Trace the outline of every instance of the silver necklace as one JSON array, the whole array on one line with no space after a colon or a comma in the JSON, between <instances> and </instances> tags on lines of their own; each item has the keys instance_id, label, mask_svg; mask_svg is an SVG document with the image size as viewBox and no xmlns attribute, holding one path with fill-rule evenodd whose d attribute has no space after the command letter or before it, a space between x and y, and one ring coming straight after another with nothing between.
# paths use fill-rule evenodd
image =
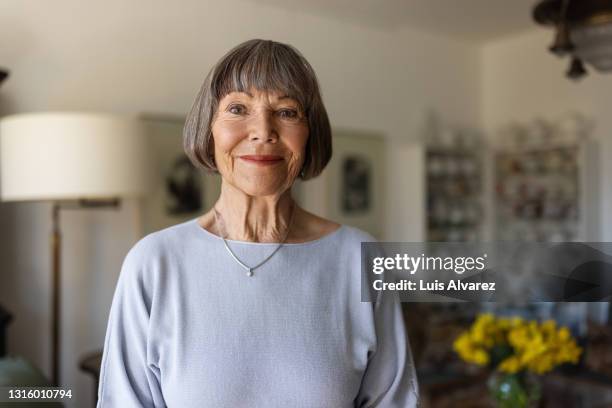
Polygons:
<instances>
[{"instance_id":1,"label":"silver necklace","mask_svg":"<svg viewBox=\"0 0 612 408\"><path fill-rule=\"evenodd\" d=\"M293 201L292 204L290 219L285 235L283 239L277 247L263 260L255 266L250 266L241 261L231 249L226 239L227 235L227 231L225 229L225 224L223 228L224 233L221 237L224 243L226 249L233 259L247 271L246 274L249 277L253 276L253 271L261 266L267 262L284 244L289 234L292 225L295 207L295 203ZM214 206L213 208L215 221L216 225L220 225L218 218L218 212Z\"/></svg>"}]
</instances>

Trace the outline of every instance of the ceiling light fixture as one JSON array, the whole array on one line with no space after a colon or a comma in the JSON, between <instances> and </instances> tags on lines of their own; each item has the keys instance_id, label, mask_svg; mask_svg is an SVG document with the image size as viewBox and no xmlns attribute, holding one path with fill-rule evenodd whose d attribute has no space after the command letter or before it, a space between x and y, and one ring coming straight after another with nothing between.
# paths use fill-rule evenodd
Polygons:
<instances>
[{"instance_id":1,"label":"ceiling light fixture","mask_svg":"<svg viewBox=\"0 0 612 408\"><path fill-rule=\"evenodd\" d=\"M533 11L533 17L536 22L543 25L553 25L556 30L555 39L549 50L556 55L562 57L568 55L572 58L566 75L572 79L578 79L587 74L584 62L600 72L612 72L612 0L542 0L535 7Z\"/></svg>"}]
</instances>

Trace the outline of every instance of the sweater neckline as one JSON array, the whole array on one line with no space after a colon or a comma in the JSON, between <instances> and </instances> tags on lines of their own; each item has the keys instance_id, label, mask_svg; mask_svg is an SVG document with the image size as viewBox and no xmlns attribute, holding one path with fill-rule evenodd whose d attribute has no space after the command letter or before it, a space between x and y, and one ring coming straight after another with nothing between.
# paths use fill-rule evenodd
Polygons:
<instances>
[{"instance_id":1,"label":"sweater neckline","mask_svg":"<svg viewBox=\"0 0 612 408\"><path fill-rule=\"evenodd\" d=\"M332 238L339 234L343 230L347 227L343 223L333 231L317 239L298 243L284 243L283 246L291 246L295 247L300 246L306 246L320 243ZM190 221L194 228L200 231L200 233L208 237L222 242L223 238L201 227L198 222L198 216ZM226 239L227 243L257 246L277 246L281 243L275 242L266 242L264 243L260 242L242 241L238 240Z\"/></svg>"}]
</instances>

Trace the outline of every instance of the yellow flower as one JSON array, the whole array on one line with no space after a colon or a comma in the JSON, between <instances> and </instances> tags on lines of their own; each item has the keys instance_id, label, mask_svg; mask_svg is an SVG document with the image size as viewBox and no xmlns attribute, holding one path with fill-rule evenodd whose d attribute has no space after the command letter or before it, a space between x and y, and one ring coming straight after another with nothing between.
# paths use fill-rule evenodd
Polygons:
<instances>
[{"instance_id":1,"label":"yellow flower","mask_svg":"<svg viewBox=\"0 0 612 408\"><path fill-rule=\"evenodd\" d=\"M472 326L458 337L453 344L453 348L464 361L480 365L488 365L491 361L490 350L497 345L510 347L513 353L498 364L497 369L503 372L514 373L525 370L540 374L545 373L564 363L577 363L583 350L576 343L567 327L558 327L554 320L548 320L540 323L536 321L526 321L519 317L499 318L487 313L479 315Z\"/></svg>"},{"instance_id":2,"label":"yellow flower","mask_svg":"<svg viewBox=\"0 0 612 408\"><path fill-rule=\"evenodd\" d=\"M483 349L476 349L475 351L474 349L473 360L474 362L479 365L484 366L488 364L490 359L488 353Z\"/></svg>"},{"instance_id":3,"label":"yellow flower","mask_svg":"<svg viewBox=\"0 0 612 408\"><path fill-rule=\"evenodd\" d=\"M519 371L524 367L520 360L517 356L510 356L501 362L498 367L499 370L506 373L513 374Z\"/></svg>"}]
</instances>

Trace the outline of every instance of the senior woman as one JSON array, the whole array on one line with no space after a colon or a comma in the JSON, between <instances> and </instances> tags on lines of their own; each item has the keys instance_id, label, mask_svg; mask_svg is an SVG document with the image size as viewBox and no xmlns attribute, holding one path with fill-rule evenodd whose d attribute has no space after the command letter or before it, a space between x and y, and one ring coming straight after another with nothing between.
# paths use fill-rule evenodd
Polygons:
<instances>
[{"instance_id":1,"label":"senior woman","mask_svg":"<svg viewBox=\"0 0 612 408\"><path fill-rule=\"evenodd\" d=\"M135 244L124 260L111 307L104 348L99 389L98 408L129 407L258 407L273 408L416 407L417 382L399 304L391 295L380 296L373 302L361 302L360 242L374 240L372 236L356 228L321 218L299 207L290 195L295 179L307 180L319 175L331 158L331 130L314 71L301 54L291 46L272 41L250 40L232 49L212 68L198 94L184 128L184 150L195 165L221 174L221 193L212 209L199 217L150 234Z\"/></svg>"}]
</instances>

